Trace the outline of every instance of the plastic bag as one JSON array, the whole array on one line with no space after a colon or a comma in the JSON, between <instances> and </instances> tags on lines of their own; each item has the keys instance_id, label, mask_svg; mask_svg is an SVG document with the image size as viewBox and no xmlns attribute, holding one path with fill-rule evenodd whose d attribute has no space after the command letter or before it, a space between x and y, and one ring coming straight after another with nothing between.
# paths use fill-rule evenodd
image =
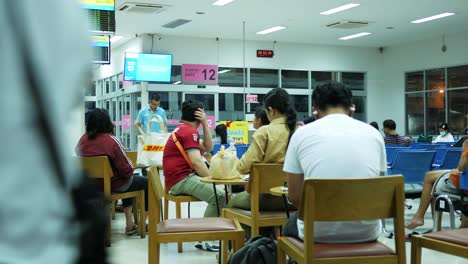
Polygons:
<instances>
[{"instance_id":1,"label":"plastic bag","mask_svg":"<svg viewBox=\"0 0 468 264\"><path fill-rule=\"evenodd\" d=\"M240 178L240 175L236 168L239 161L235 154L228 150L224 150L224 146L221 146L221 150L212 157L209 171L210 173L210 177L214 179L229 179Z\"/></svg>"}]
</instances>

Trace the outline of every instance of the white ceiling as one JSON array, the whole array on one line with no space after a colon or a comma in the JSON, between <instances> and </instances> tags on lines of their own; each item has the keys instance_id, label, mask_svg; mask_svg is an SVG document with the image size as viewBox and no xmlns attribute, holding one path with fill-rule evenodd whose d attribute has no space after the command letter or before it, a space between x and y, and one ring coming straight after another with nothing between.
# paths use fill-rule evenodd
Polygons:
<instances>
[{"instance_id":1,"label":"white ceiling","mask_svg":"<svg viewBox=\"0 0 468 264\"><path fill-rule=\"evenodd\" d=\"M212 6L213 0L128 0L133 2L146 3L153 3L171 5L164 12L153 14L129 13L116 11L116 34L129 38L141 33L157 33L163 35L187 36L226 39L242 39L242 23L246 22L246 40L252 40L339 45L375 47L382 46L386 47L419 40L437 37L442 38L442 34L450 34L461 32L468 35L468 0L335 0L237 0L225 6ZM372 22L368 27L355 29L331 29L323 26L339 20L362 20ZM457 15L420 24L410 24L414 20L438 14L451 11ZM318 13L349 3L357 3L362 5L349 10L326 16ZM192 21L174 29L164 28L160 26L177 19L188 19ZM255 32L278 25L286 26L287 29L265 35L257 35ZM338 38L364 31L371 32L371 35L346 41L338 40ZM128 1L122 0L116 0L116 8ZM205 12L205 15L197 15L196 12ZM387 30L386 27L395 27Z\"/></svg>"}]
</instances>

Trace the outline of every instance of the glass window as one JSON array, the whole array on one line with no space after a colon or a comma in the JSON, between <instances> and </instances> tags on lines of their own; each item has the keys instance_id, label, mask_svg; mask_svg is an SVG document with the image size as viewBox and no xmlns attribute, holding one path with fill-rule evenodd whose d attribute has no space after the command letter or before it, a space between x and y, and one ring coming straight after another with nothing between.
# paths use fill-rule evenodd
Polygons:
<instances>
[{"instance_id":1,"label":"glass window","mask_svg":"<svg viewBox=\"0 0 468 264\"><path fill-rule=\"evenodd\" d=\"M109 80L106 80L105 83L105 94L108 94L110 91L110 84Z\"/></svg>"},{"instance_id":2,"label":"glass window","mask_svg":"<svg viewBox=\"0 0 468 264\"><path fill-rule=\"evenodd\" d=\"M353 102L355 105L355 109L356 109L353 115L354 118L361 121L366 122L366 101L366 97L364 96L353 96Z\"/></svg>"},{"instance_id":3,"label":"glass window","mask_svg":"<svg viewBox=\"0 0 468 264\"><path fill-rule=\"evenodd\" d=\"M171 70L171 81L169 81L173 84L180 84L181 82L181 66L176 65L172 65Z\"/></svg>"},{"instance_id":4,"label":"glass window","mask_svg":"<svg viewBox=\"0 0 468 264\"><path fill-rule=\"evenodd\" d=\"M308 76L307 71L286 70L281 70L281 74L282 86L284 88L298 88L307 89L308 87Z\"/></svg>"},{"instance_id":5,"label":"glass window","mask_svg":"<svg viewBox=\"0 0 468 264\"><path fill-rule=\"evenodd\" d=\"M434 135L438 134L438 127L441 123L445 122L445 90L437 90L439 91L428 92L426 95L426 102L427 107L426 111L427 123L426 130L427 128L426 135Z\"/></svg>"},{"instance_id":6,"label":"glass window","mask_svg":"<svg viewBox=\"0 0 468 264\"><path fill-rule=\"evenodd\" d=\"M86 103L85 101L85 113L90 111L96 108L96 102L91 101L87 101Z\"/></svg>"},{"instance_id":7,"label":"glass window","mask_svg":"<svg viewBox=\"0 0 468 264\"><path fill-rule=\"evenodd\" d=\"M465 66L450 67L447 69L448 77L448 87L451 88L464 87L468 87L468 65L463 65Z\"/></svg>"},{"instance_id":8,"label":"glass window","mask_svg":"<svg viewBox=\"0 0 468 264\"><path fill-rule=\"evenodd\" d=\"M333 72L314 71L312 71L311 74L312 84L312 88L316 87L316 86L329 81L334 80L336 79Z\"/></svg>"},{"instance_id":9,"label":"glass window","mask_svg":"<svg viewBox=\"0 0 468 264\"><path fill-rule=\"evenodd\" d=\"M167 111L169 108L169 97L168 92L149 92L148 97L150 100L154 94L159 94L160 98L160 107L161 107ZM147 104L146 102L142 105L146 106Z\"/></svg>"},{"instance_id":10,"label":"glass window","mask_svg":"<svg viewBox=\"0 0 468 264\"><path fill-rule=\"evenodd\" d=\"M343 72L342 75L342 83L348 86L349 89L354 90L364 90L365 88L365 73L357 73L347 72Z\"/></svg>"},{"instance_id":11,"label":"glass window","mask_svg":"<svg viewBox=\"0 0 468 264\"><path fill-rule=\"evenodd\" d=\"M257 98L259 103L251 104L250 105L250 109L251 113L255 113L256 110L259 106L264 105L264 101L266 94L260 94L256 95L258 96Z\"/></svg>"},{"instance_id":12,"label":"glass window","mask_svg":"<svg viewBox=\"0 0 468 264\"><path fill-rule=\"evenodd\" d=\"M448 119L449 128L453 129L454 134L463 134L463 129L468 126L467 118L468 114L468 89L464 89L462 90L456 90L448 91L448 106L449 112Z\"/></svg>"},{"instance_id":13,"label":"glass window","mask_svg":"<svg viewBox=\"0 0 468 264\"><path fill-rule=\"evenodd\" d=\"M234 68L222 67L218 67L218 82L219 86L239 87L243 87L244 83L243 84L243 79L244 73L242 68ZM245 80L246 80L247 76L247 71L245 71ZM245 81L245 85L247 86L247 82Z\"/></svg>"},{"instance_id":14,"label":"glass window","mask_svg":"<svg viewBox=\"0 0 468 264\"><path fill-rule=\"evenodd\" d=\"M445 71L442 67L441 69L437 69L429 70L426 71L426 90L437 90L444 89L445 87Z\"/></svg>"},{"instance_id":15,"label":"glass window","mask_svg":"<svg viewBox=\"0 0 468 264\"><path fill-rule=\"evenodd\" d=\"M412 135L419 135L424 134L424 93L416 93L412 94L406 94L406 112L407 120L406 118L407 126L407 134Z\"/></svg>"},{"instance_id":16,"label":"glass window","mask_svg":"<svg viewBox=\"0 0 468 264\"><path fill-rule=\"evenodd\" d=\"M296 111L296 116L298 121L303 120L307 117L309 116L308 109L308 104L309 106L308 100L308 96L304 95L290 95L290 100Z\"/></svg>"},{"instance_id":17,"label":"glass window","mask_svg":"<svg viewBox=\"0 0 468 264\"><path fill-rule=\"evenodd\" d=\"M94 81L89 81L85 88L85 94L83 95L88 96L95 96L96 94L96 82Z\"/></svg>"},{"instance_id":18,"label":"glass window","mask_svg":"<svg viewBox=\"0 0 468 264\"><path fill-rule=\"evenodd\" d=\"M275 88L279 87L279 78L278 80L279 71L275 69L250 69L250 87L258 87Z\"/></svg>"},{"instance_id":19,"label":"glass window","mask_svg":"<svg viewBox=\"0 0 468 264\"><path fill-rule=\"evenodd\" d=\"M414 72L406 73L406 90L407 92L416 91L423 91L424 89L424 75L423 71L418 71L420 72Z\"/></svg>"},{"instance_id":20,"label":"glass window","mask_svg":"<svg viewBox=\"0 0 468 264\"><path fill-rule=\"evenodd\" d=\"M219 116L217 121L234 120L243 120L243 111L244 113L243 104L243 94L229 94L219 93Z\"/></svg>"}]
</instances>

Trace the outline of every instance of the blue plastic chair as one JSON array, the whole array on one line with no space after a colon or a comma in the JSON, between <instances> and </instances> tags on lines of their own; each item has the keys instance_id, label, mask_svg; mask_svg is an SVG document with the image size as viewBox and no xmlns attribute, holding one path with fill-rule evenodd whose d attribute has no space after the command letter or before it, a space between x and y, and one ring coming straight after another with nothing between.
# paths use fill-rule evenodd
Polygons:
<instances>
[{"instance_id":1,"label":"blue plastic chair","mask_svg":"<svg viewBox=\"0 0 468 264\"><path fill-rule=\"evenodd\" d=\"M410 145L410 148L417 149L423 149L430 150L434 150L436 146L435 144L427 143L415 143Z\"/></svg>"},{"instance_id":2,"label":"blue plastic chair","mask_svg":"<svg viewBox=\"0 0 468 264\"><path fill-rule=\"evenodd\" d=\"M438 169L443 170L448 169L452 169L457 168L461 156L462 150L462 148L449 148L446 153L444 161Z\"/></svg>"},{"instance_id":3,"label":"blue plastic chair","mask_svg":"<svg viewBox=\"0 0 468 264\"><path fill-rule=\"evenodd\" d=\"M460 189L464 190L468 190L468 167L467 168L466 167L464 171L460 176Z\"/></svg>"},{"instance_id":4,"label":"blue plastic chair","mask_svg":"<svg viewBox=\"0 0 468 264\"><path fill-rule=\"evenodd\" d=\"M248 145L236 145L237 152L237 156L240 160L242 157L249 147Z\"/></svg>"},{"instance_id":5,"label":"blue plastic chair","mask_svg":"<svg viewBox=\"0 0 468 264\"><path fill-rule=\"evenodd\" d=\"M397 152L401 150L404 150L409 148L401 147L392 147L386 146L386 151L387 165L391 165L393 162Z\"/></svg>"},{"instance_id":6,"label":"blue plastic chair","mask_svg":"<svg viewBox=\"0 0 468 264\"><path fill-rule=\"evenodd\" d=\"M444 162L446 155L449 149L447 148L437 148L435 149L436 153L433 162L432 166L434 170L440 170L440 166L442 166Z\"/></svg>"}]
</instances>

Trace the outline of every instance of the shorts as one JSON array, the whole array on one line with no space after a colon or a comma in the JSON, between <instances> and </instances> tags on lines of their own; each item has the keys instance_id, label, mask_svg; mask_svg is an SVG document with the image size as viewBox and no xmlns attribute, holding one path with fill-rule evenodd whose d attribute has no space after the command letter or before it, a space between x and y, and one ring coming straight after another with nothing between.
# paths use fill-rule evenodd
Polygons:
<instances>
[{"instance_id":1,"label":"shorts","mask_svg":"<svg viewBox=\"0 0 468 264\"><path fill-rule=\"evenodd\" d=\"M452 182L449 177L450 176L450 172L446 172L438 178L434 184L432 192L433 194L435 193L439 194L446 193L453 194L457 195L460 194L460 189L455 186ZM463 214L468 217L468 210L462 210Z\"/></svg>"}]
</instances>

